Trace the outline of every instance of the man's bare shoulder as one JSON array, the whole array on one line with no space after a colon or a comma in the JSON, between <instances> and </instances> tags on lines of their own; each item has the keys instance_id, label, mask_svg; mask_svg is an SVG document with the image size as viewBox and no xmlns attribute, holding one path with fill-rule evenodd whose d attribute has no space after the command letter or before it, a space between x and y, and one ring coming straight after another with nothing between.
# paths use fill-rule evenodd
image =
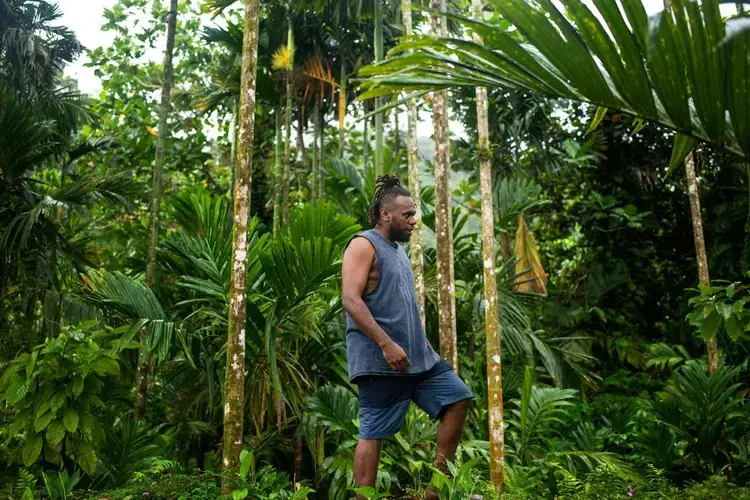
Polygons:
<instances>
[{"instance_id":1,"label":"man's bare shoulder","mask_svg":"<svg viewBox=\"0 0 750 500\"><path fill-rule=\"evenodd\" d=\"M372 243L366 237L355 237L348 245L344 253L344 260L350 260L367 262L372 260L375 254L375 249Z\"/></svg>"}]
</instances>

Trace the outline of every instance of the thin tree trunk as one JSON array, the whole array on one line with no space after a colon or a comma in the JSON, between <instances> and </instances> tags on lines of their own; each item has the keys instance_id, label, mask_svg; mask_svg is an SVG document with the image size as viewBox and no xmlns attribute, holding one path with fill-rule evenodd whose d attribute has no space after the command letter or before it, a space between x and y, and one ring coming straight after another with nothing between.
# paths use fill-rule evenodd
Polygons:
<instances>
[{"instance_id":1,"label":"thin tree trunk","mask_svg":"<svg viewBox=\"0 0 750 500\"><path fill-rule=\"evenodd\" d=\"M295 161L296 159L296 155L299 154L303 165L306 169L310 167L310 160L307 153L307 148L304 139L304 135L307 124L305 113L305 107L301 102L298 108L298 115L297 119L298 123L297 130L298 128L297 143L297 151L295 155Z\"/></svg>"},{"instance_id":2,"label":"thin tree trunk","mask_svg":"<svg viewBox=\"0 0 750 500\"><path fill-rule=\"evenodd\" d=\"M421 202L421 193L417 135L417 112L415 99L410 99L407 104L407 156L409 187L414 202L418 209L417 220L417 225L412 235L409 243L411 263L415 281L415 288L417 297L419 312L423 327L426 325L425 312L425 295L423 255L424 251L422 237ZM402 0L402 15L405 34L410 37L413 33L411 0Z\"/></svg>"},{"instance_id":3,"label":"thin tree trunk","mask_svg":"<svg viewBox=\"0 0 750 500\"><path fill-rule=\"evenodd\" d=\"M400 151L401 144L400 142L399 119L399 112L398 107L393 109L394 121L394 137L393 156L394 160L398 158Z\"/></svg>"},{"instance_id":4,"label":"thin tree trunk","mask_svg":"<svg viewBox=\"0 0 750 500\"><path fill-rule=\"evenodd\" d=\"M702 222L699 193L696 177L693 152L691 151L685 159L686 180L690 204L691 214L695 244L699 278L700 283L706 286L710 286L709 270L708 266ZM716 337L715 336L706 341L709 374L713 373L719 366L719 358Z\"/></svg>"},{"instance_id":5,"label":"thin tree trunk","mask_svg":"<svg viewBox=\"0 0 750 500\"><path fill-rule=\"evenodd\" d=\"M317 199L319 190L318 186L319 178L319 146L320 122L320 106L317 97L315 97L314 109L313 113L314 127L313 154L313 160L311 180L311 198L314 203Z\"/></svg>"},{"instance_id":6,"label":"thin tree trunk","mask_svg":"<svg viewBox=\"0 0 750 500\"><path fill-rule=\"evenodd\" d=\"M238 104L236 101L233 105L232 115L231 130L230 161L231 171L231 178L230 193L234 193L235 177L235 168L237 152L238 129L237 131L238 123Z\"/></svg>"},{"instance_id":7,"label":"thin tree trunk","mask_svg":"<svg viewBox=\"0 0 750 500\"><path fill-rule=\"evenodd\" d=\"M492 175L490 161L491 156L488 137L487 96L486 88L476 87L478 144L480 167L480 181L482 244L484 280L485 320L488 397L488 411L490 450L490 478L498 492L502 494L504 479L504 449L503 404L501 349L501 335L498 314L495 263L494 212L492 185ZM473 18L482 22L483 0L472 0ZM482 43L481 37L474 32L474 42Z\"/></svg>"},{"instance_id":8,"label":"thin tree trunk","mask_svg":"<svg viewBox=\"0 0 750 500\"><path fill-rule=\"evenodd\" d=\"M281 118L282 108L278 104L275 110L275 163L273 175L273 184L274 188L273 193L274 197L273 210L273 234L276 234L280 226L281 220L281 203L282 197L283 175L282 159L283 153L281 125Z\"/></svg>"},{"instance_id":9,"label":"thin tree trunk","mask_svg":"<svg viewBox=\"0 0 750 500\"><path fill-rule=\"evenodd\" d=\"M374 1L374 50L375 62L383 61L383 36L382 13L382 2ZM384 173L383 156L383 113L380 112L375 115L375 171L377 177ZM375 99L375 108L378 109L382 107L382 99L379 97Z\"/></svg>"},{"instance_id":10,"label":"thin tree trunk","mask_svg":"<svg viewBox=\"0 0 750 500\"><path fill-rule=\"evenodd\" d=\"M246 294L247 284L247 241L248 224L251 201L252 164L256 101L256 79L260 0L247 0L245 6L240 105L239 159L237 167L234 208L232 263L232 281L229 306L228 333L226 348L226 372L225 376L223 453L222 468L222 489L226 495L230 490L230 481L239 468L239 458L243 444L244 412Z\"/></svg>"},{"instance_id":11,"label":"thin tree trunk","mask_svg":"<svg viewBox=\"0 0 750 500\"><path fill-rule=\"evenodd\" d=\"M167 121L168 117L173 74L172 67L172 56L175 37L177 10L177 0L171 0L167 23L167 41L165 50L161 99L155 162L153 173L149 228L149 239L146 269L146 284L153 289L156 284L156 256L159 234L159 221L162 186L162 170L164 162L164 143L169 137L169 133ZM151 356L144 356L144 347L147 342L147 333L145 329L141 331L138 363L136 373L136 400L134 412L135 418L143 418L146 406L148 389L148 379L153 363Z\"/></svg>"},{"instance_id":12,"label":"thin tree trunk","mask_svg":"<svg viewBox=\"0 0 750 500\"><path fill-rule=\"evenodd\" d=\"M449 142L447 114L447 94L444 89L433 94L433 112L435 151L434 161L436 228L436 245L440 350L441 356L451 364L454 370L458 373L457 338L456 329L454 267L453 258L453 237L451 202L449 151L450 146ZM432 14L432 31L437 35L445 35L445 16ZM431 0L433 11L445 12L445 0Z\"/></svg>"},{"instance_id":13,"label":"thin tree trunk","mask_svg":"<svg viewBox=\"0 0 750 500\"><path fill-rule=\"evenodd\" d=\"M290 167L291 145L292 96L293 85L291 68L287 73L285 121L285 143L283 173L282 210L282 221L284 225L288 225L290 214L289 190L290 188ZM288 34L288 46L293 47L294 41L291 21L289 21Z\"/></svg>"},{"instance_id":14,"label":"thin tree trunk","mask_svg":"<svg viewBox=\"0 0 750 500\"><path fill-rule=\"evenodd\" d=\"M339 101L339 157L342 158L344 157L346 142L346 132L344 126L346 111L347 76L346 71L346 60L343 53L340 55L341 59Z\"/></svg>"},{"instance_id":15,"label":"thin tree trunk","mask_svg":"<svg viewBox=\"0 0 750 500\"><path fill-rule=\"evenodd\" d=\"M369 145L370 140L369 133L369 119L364 120L363 141L363 161L366 170L368 168L369 160L369 149L370 143Z\"/></svg>"},{"instance_id":16,"label":"thin tree trunk","mask_svg":"<svg viewBox=\"0 0 750 500\"><path fill-rule=\"evenodd\" d=\"M325 130L326 126L325 117L325 113L323 110L320 114L319 137L318 156L319 154L318 163L318 198L322 200L325 198L325 184L323 172L325 153Z\"/></svg>"}]
</instances>

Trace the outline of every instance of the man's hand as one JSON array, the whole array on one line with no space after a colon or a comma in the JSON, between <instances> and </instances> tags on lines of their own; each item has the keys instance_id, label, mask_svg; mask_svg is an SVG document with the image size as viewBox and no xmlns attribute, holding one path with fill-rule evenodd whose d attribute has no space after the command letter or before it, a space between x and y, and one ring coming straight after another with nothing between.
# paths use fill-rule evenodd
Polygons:
<instances>
[{"instance_id":1,"label":"man's hand","mask_svg":"<svg viewBox=\"0 0 750 500\"><path fill-rule=\"evenodd\" d=\"M410 362L405 352L397 343L391 341L382 348L383 355L386 361L393 370L400 371L406 371L410 365Z\"/></svg>"}]
</instances>

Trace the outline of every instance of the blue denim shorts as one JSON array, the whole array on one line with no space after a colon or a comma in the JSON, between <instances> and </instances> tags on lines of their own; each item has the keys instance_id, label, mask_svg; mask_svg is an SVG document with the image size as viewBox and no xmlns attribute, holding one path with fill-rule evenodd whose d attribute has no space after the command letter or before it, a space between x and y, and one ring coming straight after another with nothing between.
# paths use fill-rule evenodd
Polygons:
<instances>
[{"instance_id":1,"label":"blue denim shorts","mask_svg":"<svg viewBox=\"0 0 750 500\"><path fill-rule=\"evenodd\" d=\"M473 395L466 385L456 374L448 362L443 359L425 373L409 376L362 376L355 379L359 389L359 418L360 424L359 439L382 439L395 435L403 425L410 405L412 401L433 419L438 419L445 407L460 401L473 398Z\"/></svg>"}]
</instances>

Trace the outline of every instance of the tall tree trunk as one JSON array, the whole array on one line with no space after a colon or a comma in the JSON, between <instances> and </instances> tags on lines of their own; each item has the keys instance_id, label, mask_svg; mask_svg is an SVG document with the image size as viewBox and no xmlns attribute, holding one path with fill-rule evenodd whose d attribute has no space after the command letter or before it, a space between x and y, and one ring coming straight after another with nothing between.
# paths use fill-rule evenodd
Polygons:
<instances>
[{"instance_id":1,"label":"tall tree trunk","mask_svg":"<svg viewBox=\"0 0 750 500\"><path fill-rule=\"evenodd\" d=\"M291 69L287 72L286 81L286 98L285 121L285 143L283 173L282 198L282 221L284 225L288 224L290 215L290 203L289 199L290 181L291 132L292 108L292 92L293 88L292 71ZM289 20L287 47L294 47L294 39L291 20Z\"/></svg>"},{"instance_id":2,"label":"tall tree trunk","mask_svg":"<svg viewBox=\"0 0 750 500\"><path fill-rule=\"evenodd\" d=\"M346 132L344 126L347 102L346 98L347 88L346 60L343 53L339 56L341 57L340 82L338 110L339 116L339 157L343 159L344 155L346 142Z\"/></svg>"},{"instance_id":3,"label":"tall tree trunk","mask_svg":"<svg viewBox=\"0 0 750 500\"><path fill-rule=\"evenodd\" d=\"M238 127L239 114L238 111L238 103L234 102L232 108L231 134L230 155L231 178L230 193L234 193L235 177L235 168L237 153Z\"/></svg>"},{"instance_id":4,"label":"tall tree trunk","mask_svg":"<svg viewBox=\"0 0 750 500\"><path fill-rule=\"evenodd\" d=\"M307 148L304 140L304 136L307 124L305 113L306 108L304 104L300 103L298 107L297 128L298 133L297 136L297 151L295 152L295 156L292 162L296 161L297 156L299 154L303 165L306 169L310 167L310 160L307 153Z\"/></svg>"},{"instance_id":5,"label":"tall tree trunk","mask_svg":"<svg viewBox=\"0 0 750 500\"><path fill-rule=\"evenodd\" d=\"M318 184L319 180L319 151L320 117L320 106L317 97L315 97L314 109L313 113L314 127L313 154L313 160L311 180L311 198L313 202L317 201L319 190Z\"/></svg>"},{"instance_id":6,"label":"tall tree trunk","mask_svg":"<svg viewBox=\"0 0 750 500\"><path fill-rule=\"evenodd\" d=\"M700 283L706 286L710 286L709 270L708 266L702 222L699 193L696 177L693 152L691 151L685 159L686 181L690 203L691 215L696 252L699 278ZM709 374L713 373L719 366L719 357L716 336L706 341Z\"/></svg>"},{"instance_id":7,"label":"tall tree trunk","mask_svg":"<svg viewBox=\"0 0 750 500\"><path fill-rule=\"evenodd\" d=\"M458 371L457 340L456 327L454 270L453 255L453 238L450 179L450 147L447 114L447 92L442 90L433 93L433 114L435 149L434 168L435 188L437 281L438 285L438 305L440 348L441 356L449 362L457 373ZM443 36L446 32L446 23L445 16L432 14L432 29L434 34ZM445 12L445 0L430 0L434 11Z\"/></svg>"},{"instance_id":8,"label":"tall tree trunk","mask_svg":"<svg viewBox=\"0 0 750 500\"><path fill-rule=\"evenodd\" d=\"M170 96L173 78L172 63L172 55L174 47L177 11L177 0L171 0L167 23L167 41L165 50L161 99L155 162L153 173L150 210L149 237L146 270L146 284L153 289L156 284L156 256L159 234L159 221L162 187L162 170L164 162L164 143L169 137L169 133L167 121L169 112ZM147 333L145 329L141 331L139 355L136 373L136 399L134 413L135 418L144 418L148 391L148 379L153 363L153 357L144 355L144 347L147 342Z\"/></svg>"},{"instance_id":9,"label":"tall tree trunk","mask_svg":"<svg viewBox=\"0 0 750 500\"><path fill-rule=\"evenodd\" d=\"M393 109L394 125L394 135L393 158L397 159L400 153L401 144L400 140L399 121L399 112L398 107Z\"/></svg>"},{"instance_id":10,"label":"tall tree trunk","mask_svg":"<svg viewBox=\"0 0 750 500\"><path fill-rule=\"evenodd\" d=\"M382 10L382 2L376 0L374 3L374 50L375 62L383 61L383 41ZM384 174L383 155L383 113L380 112L375 115L375 170L376 176ZM375 108L378 109L382 107L382 98L379 97L375 99Z\"/></svg>"},{"instance_id":11,"label":"tall tree trunk","mask_svg":"<svg viewBox=\"0 0 750 500\"><path fill-rule=\"evenodd\" d=\"M417 136L417 112L415 99L407 101L407 157L409 185L413 200L418 210L418 221L409 243L411 263L414 276L419 312L423 327L426 323L425 316L425 299L423 253L421 209L421 190ZM402 16L405 34L410 37L413 33L411 0L402 0Z\"/></svg>"},{"instance_id":12,"label":"tall tree trunk","mask_svg":"<svg viewBox=\"0 0 750 500\"><path fill-rule=\"evenodd\" d=\"M281 206L283 183L283 174L282 159L283 153L281 125L281 119L282 107L278 104L275 109L275 165L273 175L273 184L274 188L273 193L274 197L273 208L273 234L276 234L280 226L281 220Z\"/></svg>"},{"instance_id":13,"label":"tall tree trunk","mask_svg":"<svg viewBox=\"0 0 750 500\"><path fill-rule=\"evenodd\" d=\"M260 0L247 0L245 6L240 105L239 155L234 200L234 210L231 284L226 352L226 363L223 432L222 487L225 494L229 494L231 477L238 471L243 442L244 410L246 297L248 226L251 198L253 147L256 103L256 79L259 21Z\"/></svg>"},{"instance_id":14,"label":"tall tree trunk","mask_svg":"<svg viewBox=\"0 0 750 500\"><path fill-rule=\"evenodd\" d=\"M369 129L369 119L364 120L363 141L363 160L365 169L369 168L369 148L370 144Z\"/></svg>"},{"instance_id":15,"label":"tall tree trunk","mask_svg":"<svg viewBox=\"0 0 750 500\"><path fill-rule=\"evenodd\" d=\"M494 214L492 184L492 175L490 161L491 156L488 137L487 94L486 88L476 87L477 122L480 175L481 215L484 285L486 345L488 400L488 411L490 450L490 477L498 492L502 494L504 479L504 449L503 404L501 349L501 333L499 328L495 266ZM483 0L472 0L473 18L479 21L483 20ZM481 37L474 32L474 42L482 43Z\"/></svg>"},{"instance_id":16,"label":"tall tree trunk","mask_svg":"<svg viewBox=\"0 0 750 500\"><path fill-rule=\"evenodd\" d=\"M319 154L318 163L318 198L322 200L325 198L325 185L323 173L324 160L325 156L325 130L326 126L325 117L325 113L323 110L320 114L319 137L318 156Z\"/></svg>"}]
</instances>

